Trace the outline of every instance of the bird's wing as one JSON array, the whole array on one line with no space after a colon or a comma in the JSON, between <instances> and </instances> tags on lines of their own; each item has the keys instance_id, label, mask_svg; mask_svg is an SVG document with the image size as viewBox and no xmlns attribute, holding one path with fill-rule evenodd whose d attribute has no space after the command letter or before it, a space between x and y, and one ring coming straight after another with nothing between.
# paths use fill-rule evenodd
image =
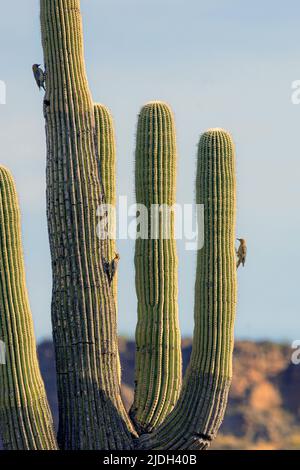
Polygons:
<instances>
[{"instance_id":1,"label":"bird's wing","mask_svg":"<svg viewBox=\"0 0 300 470\"><path fill-rule=\"evenodd\" d=\"M45 80L44 79L44 74L43 70L39 68L38 71L38 76L41 81Z\"/></svg>"},{"instance_id":2,"label":"bird's wing","mask_svg":"<svg viewBox=\"0 0 300 470\"><path fill-rule=\"evenodd\" d=\"M106 272L108 272L110 267L110 265L108 261L104 258L103 259L103 265Z\"/></svg>"}]
</instances>

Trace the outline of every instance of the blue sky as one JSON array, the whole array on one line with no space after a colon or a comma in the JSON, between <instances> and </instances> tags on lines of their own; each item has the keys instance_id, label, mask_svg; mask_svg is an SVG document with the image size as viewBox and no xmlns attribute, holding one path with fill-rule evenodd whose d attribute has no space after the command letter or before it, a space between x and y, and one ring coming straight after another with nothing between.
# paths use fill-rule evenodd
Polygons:
<instances>
[{"instance_id":1,"label":"blue sky","mask_svg":"<svg viewBox=\"0 0 300 470\"><path fill-rule=\"evenodd\" d=\"M237 0L204 1L200 0L82 0L87 69L94 100L109 105L114 117L117 135L118 163L118 193L128 195L130 202L134 202L134 150L137 115L143 103L155 99L167 101L175 112L178 141L178 203L188 203L194 200L196 149L200 134L208 127L224 127L232 133L237 148L238 212L237 235L247 238L249 253L246 268L239 270L239 297L235 335L240 338L284 340L300 339L299 303L299 286L300 176L300 107L291 103L291 83L300 78L299 22L300 3L295 0L284 2L271 0L244 2ZM31 64L42 61L39 26L39 0L16 1L12 0L1 7L0 26L0 79L7 83L7 105L0 105L0 161L11 169L16 179L21 203L24 246L28 285L36 331L39 339L51 335L50 308L51 286L50 261L45 210L45 147L42 98L32 78ZM134 333L136 318L136 304L133 261L134 241L123 241L118 243L121 254L119 296L119 332L130 336ZM195 253L185 251L183 242L179 242L179 305L182 334L187 337L193 330L193 299L195 268Z\"/></svg>"}]
</instances>

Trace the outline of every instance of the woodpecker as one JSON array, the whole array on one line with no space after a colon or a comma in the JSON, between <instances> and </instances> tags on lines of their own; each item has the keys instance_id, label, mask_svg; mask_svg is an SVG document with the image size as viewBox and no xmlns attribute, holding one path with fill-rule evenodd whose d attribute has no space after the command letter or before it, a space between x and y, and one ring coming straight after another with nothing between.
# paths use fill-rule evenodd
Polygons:
<instances>
[{"instance_id":1,"label":"woodpecker","mask_svg":"<svg viewBox=\"0 0 300 470\"><path fill-rule=\"evenodd\" d=\"M32 67L34 77L39 88L39 89L43 88L46 92L45 85L45 73L41 68L41 64L34 64Z\"/></svg>"},{"instance_id":2,"label":"woodpecker","mask_svg":"<svg viewBox=\"0 0 300 470\"><path fill-rule=\"evenodd\" d=\"M238 258L237 263L237 268L242 264L244 268L247 252L247 247L245 239L243 239L237 238L237 239L240 243L240 245L237 251L236 252Z\"/></svg>"},{"instance_id":3,"label":"woodpecker","mask_svg":"<svg viewBox=\"0 0 300 470\"><path fill-rule=\"evenodd\" d=\"M110 264L110 277L109 275L110 280L110 284L111 284L117 271L118 265L120 259L120 255L117 253L115 253L115 257L114 258Z\"/></svg>"},{"instance_id":4,"label":"woodpecker","mask_svg":"<svg viewBox=\"0 0 300 470\"><path fill-rule=\"evenodd\" d=\"M120 259L120 255L117 253L115 253L115 255L114 259L110 262L108 262L104 257L103 259L103 263L104 271L108 277L109 285L111 285L117 271L118 265Z\"/></svg>"}]
</instances>

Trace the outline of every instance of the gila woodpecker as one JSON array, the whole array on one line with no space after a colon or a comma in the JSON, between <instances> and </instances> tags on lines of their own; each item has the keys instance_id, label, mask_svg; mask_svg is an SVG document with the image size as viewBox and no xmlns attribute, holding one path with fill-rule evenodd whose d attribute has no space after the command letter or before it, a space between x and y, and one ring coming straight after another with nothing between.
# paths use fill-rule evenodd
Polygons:
<instances>
[{"instance_id":1,"label":"gila woodpecker","mask_svg":"<svg viewBox=\"0 0 300 470\"><path fill-rule=\"evenodd\" d=\"M43 70L41 69L40 64L34 64L32 67L34 77L39 88L40 90L42 87L45 91L45 74Z\"/></svg>"},{"instance_id":2,"label":"gila woodpecker","mask_svg":"<svg viewBox=\"0 0 300 470\"><path fill-rule=\"evenodd\" d=\"M243 239L237 238L237 239L240 243L240 245L236 253L237 255L238 260L237 261L237 269L242 263L243 267L244 267L246 259L247 249L247 247L245 239Z\"/></svg>"}]
</instances>

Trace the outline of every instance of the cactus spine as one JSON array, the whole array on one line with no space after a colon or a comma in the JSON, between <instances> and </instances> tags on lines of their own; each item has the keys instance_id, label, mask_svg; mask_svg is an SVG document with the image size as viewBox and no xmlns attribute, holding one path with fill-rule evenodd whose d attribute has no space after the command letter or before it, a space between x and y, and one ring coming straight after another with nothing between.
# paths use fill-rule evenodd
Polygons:
<instances>
[{"instance_id":1,"label":"cactus spine","mask_svg":"<svg viewBox=\"0 0 300 470\"><path fill-rule=\"evenodd\" d=\"M182 371L181 360L181 342L178 318L177 256L174 235L174 212L169 210L176 202L176 166L177 154L174 119L170 109L165 103L153 102L146 105L141 111L138 122L136 156L136 202L146 207L149 216L147 234L142 234L136 241L135 261L136 273L136 287L138 302L138 322L136 330L136 384L134 404L131 410L131 416L138 427L143 430L150 430L162 422L175 405L180 392ZM162 208L159 220L155 227L155 219L150 219L150 211L154 204ZM157 231L155 240L151 237Z\"/></svg>"},{"instance_id":2,"label":"cactus spine","mask_svg":"<svg viewBox=\"0 0 300 470\"><path fill-rule=\"evenodd\" d=\"M14 450L45 449L53 450L57 448L53 425L44 387L39 368L32 320L26 286L23 254L21 236L20 215L16 190L11 174L6 168L0 166L0 310L1 314L0 323L0 339L6 347L5 364L0 365L0 427L5 448Z\"/></svg>"},{"instance_id":3,"label":"cactus spine","mask_svg":"<svg viewBox=\"0 0 300 470\"><path fill-rule=\"evenodd\" d=\"M41 0L41 13L42 35L46 71L46 100L50 103L46 110L47 156L47 209L53 276L52 318L57 367L60 422L58 436L60 449L128 449L133 445L130 432L134 432L121 400L118 376L118 354L115 304L103 266L102 258L106 255L108 241L97 238L97 207L105 200L98 173L98 161L94 109L87 81L83 55L82 28L79 0Z\"/></svg>"},{"instance_id":4,"label":"cactus spine","mask_svg":"<svg viewBox=\"0 0 300 470\"><path fill-rule=\"evenodd\" d=\"M236 306L235 225L236 202L235 159L234 145L229 134L221 129L210 129L200 139L198 158L196 189L197 204L204 204L204 230L205 238L204 247L198 252L195 291L195 323L192 355L180 398L175 408L162 425L149 435L141 437L140 444L141 448L188 449L204 449L213 440L222 421L224 415L232 373L233 332Z\"/></svg>"}]
</instances>

